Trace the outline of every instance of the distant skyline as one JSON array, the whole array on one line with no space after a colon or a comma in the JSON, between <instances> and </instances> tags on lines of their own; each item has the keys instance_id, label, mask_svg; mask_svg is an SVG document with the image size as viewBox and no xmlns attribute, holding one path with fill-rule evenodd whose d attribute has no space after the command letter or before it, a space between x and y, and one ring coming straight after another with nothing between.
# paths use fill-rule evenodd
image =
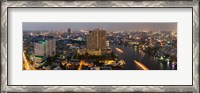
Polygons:
<instances>
[{"instance_id":1,"label":"distant skyline","mask_svg":"<svg viewBox=\"0 0 200 93\"><path fill-rule=\"evenodd\" d=\"M177 31L177 23L175 22L134 22L136 23L132 22L23 22L22 24L24 32L25 31L47 31L58 30L67 31L68 27L69 28L73 31L78 30L91 30L97 28L114 31L139 31L143 30L152 31Z\"/></svg>"}]
</instances>

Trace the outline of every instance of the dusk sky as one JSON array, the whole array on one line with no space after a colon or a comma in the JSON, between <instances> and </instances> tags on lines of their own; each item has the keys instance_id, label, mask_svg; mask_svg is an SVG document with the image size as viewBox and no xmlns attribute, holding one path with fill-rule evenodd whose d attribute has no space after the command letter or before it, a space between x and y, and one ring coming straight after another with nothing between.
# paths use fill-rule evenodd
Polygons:
<instances>
[{"instance_id":1,"label":"dusk sky","mask_svg":"<svg viewBox=\"0 0 200 93\"><path fill-rule=\"evenodd\" d=\"M67 30L69 28L73 30L91 30L97 28L109 30L117 30L131 31L129 30L135 31L140 30L144 30L159 31L157 30L164 31L176 31L177 29L177 23L173 22L173 23L162 22L158 23L153 23L147 22L149 23L145 23L139 22L141 23L127 22L112 22L114 23L108 22L75 22L23 22L22 24L24 32L25 31L30 30L34 31L33 30L39 31L46 30Z\"/></svg>"}]
</instances>

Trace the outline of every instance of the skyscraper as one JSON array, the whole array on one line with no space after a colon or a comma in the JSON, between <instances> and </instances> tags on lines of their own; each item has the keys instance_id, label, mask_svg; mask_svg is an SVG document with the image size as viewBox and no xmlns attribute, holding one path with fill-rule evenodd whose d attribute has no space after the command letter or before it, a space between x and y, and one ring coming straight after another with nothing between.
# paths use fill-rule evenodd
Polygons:
<instances>
[{"instance_id":1,"label":"skyscraper","mask_svg":"<svg viewBox=\"0 0 200 93\"><path fill-rule=\"evenodd\" d=\"M69 27L68 29L68 35L72 34L71 33L71 29Z\"/></svg>"},{"instance_id":2,"label":"skyscraper","mask_svg":"<svg viewBox=\"0 0 200 93\"><path fill-rule=\"evenodd\" d=\"M34 63L35 67L38 67L42 65L40 63L46 62L46 42L44 41L40 41L35 43L34 44Z\"/></svg>"},{"instance_id":3,"label":"skyscraper","mask_svg":"<svg viewBox=\"0 0 200 93\"><path fill-rule=\"evenodd\" d=\"M40 41L36 43L34 43L34 55L37 56L46 56L46 47L45 43L47 42L44 41Z\"/></svg>"},{"instance_id":4,"label":"skyscraper","mask_svg":"<svg viewBox=\"0 0 200 93\"><path fill-rule=\"evenodd\" d=\"M55 56L56 52L56 42L53 38L52 40L48 40L40 41L34 44L34 55L37 56L47 56L45 57Z\"/></svg>"},{"instance_id":5,"label":"skyscraper","mask_svg":"<svg viewBox=\"0 0 200 93\"><path fill-rule=\"evenodd\" d=\"M89 34L87 38L87 50L89 54L99 55L103 53L102 52L106 49L106 31L98 29L93 29L95 30L89 31Z\"/></svg>"}]
</instances>

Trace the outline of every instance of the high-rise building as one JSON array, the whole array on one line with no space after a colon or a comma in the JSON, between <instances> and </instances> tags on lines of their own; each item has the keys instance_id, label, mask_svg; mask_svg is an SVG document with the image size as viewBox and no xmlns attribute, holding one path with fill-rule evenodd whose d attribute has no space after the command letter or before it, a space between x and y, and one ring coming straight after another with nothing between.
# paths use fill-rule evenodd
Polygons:
<instances>
[{"instance_id":1,"label":"high-rise building","mask_svg":"<svg viewBox=\"0 0 200 93\"><path fill-rule=\"evenodd\" d=\"M56 41L57 40L54 39L46 41L47 42L46 49L46 56L48 57L51 56L49 57L55 56L56 52Z\"/></svg>"},{"instance_id":2,"label":"high-rise building","mask_svg":"<svg viewBox=\"0 0 200 93\"><path fill-rule=\"evenodd\" d=\"M69 27L68 29L68 35L72 34L71 33L71 29Z\"/></svg>"},{"instance_id":3,"label":"high-rise building","mask_svg":"<svg viewBox=\"0 0 200 93\"><path fill-rule=\"evenodd\" d=\"M46 47L46 46L44 41L41 41L34 44L34 55L39 56L45 56L46 54L46 49L45 51Z\"/></svg>"},{"instance_id":4,"label":"high-rise building","mask_svg":"<svg viewBox=\"0 0 200 93\"><path fill-rule=\"evenodd\" d=\"M34 66L36 67L40 67L41 65L41 63L46 62L46 42L44 41L40 41L34 44L34 60L33 58L34 62Z\"/></svg>"},{"instance_id":5,"label":"high-rise building","mask_svg":"<svg viewBox=\"0 0 200 93\"><path fill-rule=\"evenodd\" d=\"M53 38L52 40L48 40L40 41L34 44L34 55L37 56L44 56L48 57L55 56L56 52L56 42Z\"/></svg>"},{"instance_id":6,"label":"high-rise building","mask_svg":"<svg viewBox=\"0 0 200 93\"><path fill-rule=\"evenodd\" d=\"M87 50L89 54L99 55L102 54L103 51L107 48L106 45L106 31L104 30L99 29L95 29L91 31L89 31L89 35L87 37Z\"/></svg>"}]
</instances>

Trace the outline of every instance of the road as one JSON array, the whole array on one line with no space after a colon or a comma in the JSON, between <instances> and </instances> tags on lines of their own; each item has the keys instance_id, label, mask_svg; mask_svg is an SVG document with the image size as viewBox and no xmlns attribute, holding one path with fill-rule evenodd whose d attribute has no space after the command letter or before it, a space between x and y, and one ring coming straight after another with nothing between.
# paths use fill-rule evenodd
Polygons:
<instances>
[{"instance_id":1,"label":"road","mask_svg":"<svg viewBox=\"0 0 200 93\"><path fill-rule=\"evenodd\" d=\"M36 70L33 65L31 65L26 56L23 50L23 66L25 67L22 67L26 70Z\"/></svg>"}]
</instances>

